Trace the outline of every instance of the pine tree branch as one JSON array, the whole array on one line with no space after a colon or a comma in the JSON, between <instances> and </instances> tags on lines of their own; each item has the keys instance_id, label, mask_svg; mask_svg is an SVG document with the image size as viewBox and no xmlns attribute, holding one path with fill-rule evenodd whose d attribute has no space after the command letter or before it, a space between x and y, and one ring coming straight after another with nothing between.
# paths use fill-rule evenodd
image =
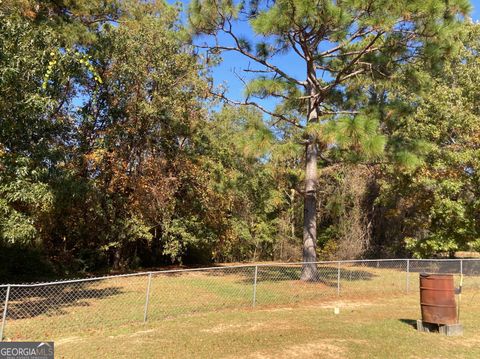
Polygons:
<instances>
[{"instance_id":1,"label":"pine tree branch","mask_svg":"<svg viewBox=\"0 0 480 359\"><path fill-rule=\"evenodd\" d=\"M342 110L336 111L332 110L326 111L321 111L320 109L319 114L319 116L334 115L355 115L361 113L358 111L354 111Z\"/></svg>"},{"instance_id":2,"label":"pine tree branch","mask_svg":"<svg viewBox=\"0 0 480 359\"><path fill-rule=\"evenodd\" d=\"M316 57L320 58L331 57L338 56L336 55L331 55L348 45L356 39L360 37L368 35L372 33L374 29L371 29L367 31L363 28L362 29L358 29L350 38L338 45L333 48L330 49L322 52L316 55Z\"/></svg>"},{"instance_id":3,"label":"pine tree branch","mask_svg":"<svg viewBox=\"0 0 480 359\"><path fill-rule=\"evenodd\" d=\"M378 32L370 42L347 64L344 67L337 75L334 81L329 84L321 89L324 93L329 91L347 79L360 73L365 72L365 69L361 69L347 75L343 76L351 67L357 63L360 59L375 43L383 34L383 32Z\"/></svg>"},{"instance_id":4,"label":"pine tree branch","mask_svg":"<svg viewBox=\"0 0 480 359\"><path fill-rule=\"evenodd\" d=\"M247 99L244 101L239 101L233 100L229 98L222 93L211 92L212 95L219 98L227 103L234 105L243 106L250 106L254 107L267 114L278 119L289 123L295 126L295 127L303 129L304 127L295 121L281 114L271 111L260 105L257 102Z\"/></svg>"},{"instance_id":5,"label":"pine tree branch","mask_svg":"<svg viewBox=\"0 0 480 359\"><path fill-rule=\"evenodd\" d=\"M298 44L298 43L295 39L295 35L287 34L287 37L291 46L294 51L298 55L303 59L306 60L306 59L305 55L301 53L297 46Z\"/></svg>"},{"instance_id":6,"label":"pine tree branch","mask_svg":"<svg viewBox=\"0 0 480 359\"><path fill-rule=\"evenodd\" d=\"M232 25L229 19L226 19L227 23L229 24L227 29L224 25L222 28L222 31L229 35L235 43L236 47L224 46L215 46L215 48L224 51L233 51L238 52L260 64L272 70L282 77L289 81L305 88L306 82L296 79L292 77L278 67L270 63L265 59L263 59L246 50L246 49L242 47L240 41L237 36L233 33L232 29Z\"/></svg>"},{"instance_id":7,"label":"pine tree branch","mask_svg":"<svg viewBox=\"0 0 480 359\"><path fill-rule=\"evenodd\" d=\"M356 51L352 51L344 53L336 54L331 54L323 56L322 57L322 58L337 57L342 57L355 55L362 54L366 54L379 50L379 47L374 47L372 48L371 48L366 51L360 50Z\"/></svg>"},{"instance_id":8,"label":"pine tree branch","mask_svg":"<svg viewBox=\"0 0 480 359\"><path fill-rule=\"evenodd\" d=\"M265 73L269 74L276 73L272 70L267 70L251 69L244 69L241 71L251 73L262 73L266 74Z\"/></svg>"}]
</instances>

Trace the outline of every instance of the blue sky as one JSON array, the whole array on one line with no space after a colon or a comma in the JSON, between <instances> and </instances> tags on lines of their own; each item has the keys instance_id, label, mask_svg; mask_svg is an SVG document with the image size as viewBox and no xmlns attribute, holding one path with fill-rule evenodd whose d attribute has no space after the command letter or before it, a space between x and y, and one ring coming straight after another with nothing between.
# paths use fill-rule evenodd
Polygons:
<instances>
[{"instance_id":1,"label":"blue sky","mask_svg":"<svg viewBox=\"0 0 480 359\"><path fill-rule=\"evenodd\" d=\"M239 100L243 97L244 84L237 78L238 74L243 74L244 77L249 77L241 70L249 67L249 61L237 53L229 52L223 54L223 62L213 70L213 75L216 84L226 83L225 84L228 88L229 97ZM300 78L304 78L304 69L295 65L295 55L290 54L278 57L272 62L288 73ZM241 34L250 39L254 36L249 29L248 24L242 24L236 28L236 33ZM471 2L473 6L472 19L480 21L480 0L473 0ZM264 101L263 105L272 108L273 104L272 100L262 100ZM250 62L251 67L254 67L254 63ZM186 4L189 0L184 0Z\"/></svg>"}]
</instances>

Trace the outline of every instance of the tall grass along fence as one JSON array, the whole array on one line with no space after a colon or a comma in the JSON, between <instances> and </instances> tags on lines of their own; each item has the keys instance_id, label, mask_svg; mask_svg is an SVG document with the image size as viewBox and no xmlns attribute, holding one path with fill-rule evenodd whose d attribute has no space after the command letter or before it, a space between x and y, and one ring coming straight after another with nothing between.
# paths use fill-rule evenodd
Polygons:
<instances>
[{"instance_id":1,"label":"tall grass along fence","mask_svg":"<svg viewBox=\"0 0 480 359\"><path fill-rule=\"evenodd\" d=\"M350 299L365 299L418 292L418 273L455 273L456 282L463 275L464 290L480 289L480 259L448 260L389 259L385 260L357 260L351 261L317 262L316 266L318 271L316 281L301 281L302 263L274 263L160 271L74 280L27 284L9 284L0 286L0 313L3 313L0 334L2 340L54 340L63 336L88 331L93 331L110 327L165 319L198 313L233 308L249 308L338 301Z\"/></svg>"}]
</instances>

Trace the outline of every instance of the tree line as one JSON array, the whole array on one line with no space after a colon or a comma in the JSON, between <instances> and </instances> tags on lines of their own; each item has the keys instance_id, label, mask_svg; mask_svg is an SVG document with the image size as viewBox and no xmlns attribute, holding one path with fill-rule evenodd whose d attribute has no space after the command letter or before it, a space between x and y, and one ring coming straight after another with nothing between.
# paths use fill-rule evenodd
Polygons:
<instances>
[{"instance_id":1,"label":"tree line","mask_svg":"<svg viewBox=\"0 0 480 359\"><path fill-rule=\"evenodd\" d=\"M457 251L479 249L479 131L480 27L468 20L469 1L330 1L292 0L243 2L195 0L185 7L160 2L80 0L70 1L4 0L0 5L0 210L0 277L87 273L176 264L269 260L313 260L375 257L452 255ZM244 84L244 100L235 99L213 82L213 69L221 63L224 52L233 52L253 63L238 75ZM289 54L306 75L299 79L277 65L276 58ZM307 280L315 278L315 266L305 266L302 276ZM250 38L238 32L240 22L251 24ZM272 98L276 106L265 106L265 98Z\"/></svg>"}]
</instances>

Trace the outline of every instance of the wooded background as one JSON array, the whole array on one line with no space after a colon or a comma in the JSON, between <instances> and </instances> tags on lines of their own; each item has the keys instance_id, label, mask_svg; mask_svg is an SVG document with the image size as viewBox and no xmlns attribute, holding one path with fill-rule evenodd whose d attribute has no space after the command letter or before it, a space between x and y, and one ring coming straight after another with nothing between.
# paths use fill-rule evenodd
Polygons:
<instances>
[{"instance_id":1,"label":"wooded background","mask_svg":"<svg viewBox=\"0 0 480 359\"><path fill-rule=\"evenodd\" d=\"M383 1L347 1L343 5L328 1L252 2L248 6L229 2L195 1L189 9L163 2L141 2L133 0L2 0L0 10L0 279L29 278L177 264L271 260L302 260L305 183L305 140L323 146L315 163L318 170L315 199L316 253L318 259L453 255L456 250L480 250L480 57L480 26L468 20L468 1L411 1L387 8ZM222 89L213 85L212 69L222 61L222 48L215 42L203 43L203 34L216 36L211 7L234 23L246 15L256 32L271 40L253 46L241 38L237 48L266 61L282 52L282 42L271 42L295 33L297 24L282 29L271 19L279 9L321 9L305 26L336 29L326 33L328 44L339 44L361 25L372 28L369 34L331 62L316 62L341 78L319 105L306 103L310 94L277 77L261 76L245 84L245 101L231 101ZM383 47L364 61L359 57L350 73L363 70L346 78L345 58L357 58L356 48L378 35ZM275 110L262 111L261 100L273 96L280 100ZM400 19L407 23L400 36L386 19ZM309 108L336 109L323 111L312 126ZM335 76L330 75L317 80L326 86ZM352 10L347 20L342 6ZM416 37L403 39L417 28ZM409 59L399 56L408 52Z\"/></svg>"}]
</instances>

